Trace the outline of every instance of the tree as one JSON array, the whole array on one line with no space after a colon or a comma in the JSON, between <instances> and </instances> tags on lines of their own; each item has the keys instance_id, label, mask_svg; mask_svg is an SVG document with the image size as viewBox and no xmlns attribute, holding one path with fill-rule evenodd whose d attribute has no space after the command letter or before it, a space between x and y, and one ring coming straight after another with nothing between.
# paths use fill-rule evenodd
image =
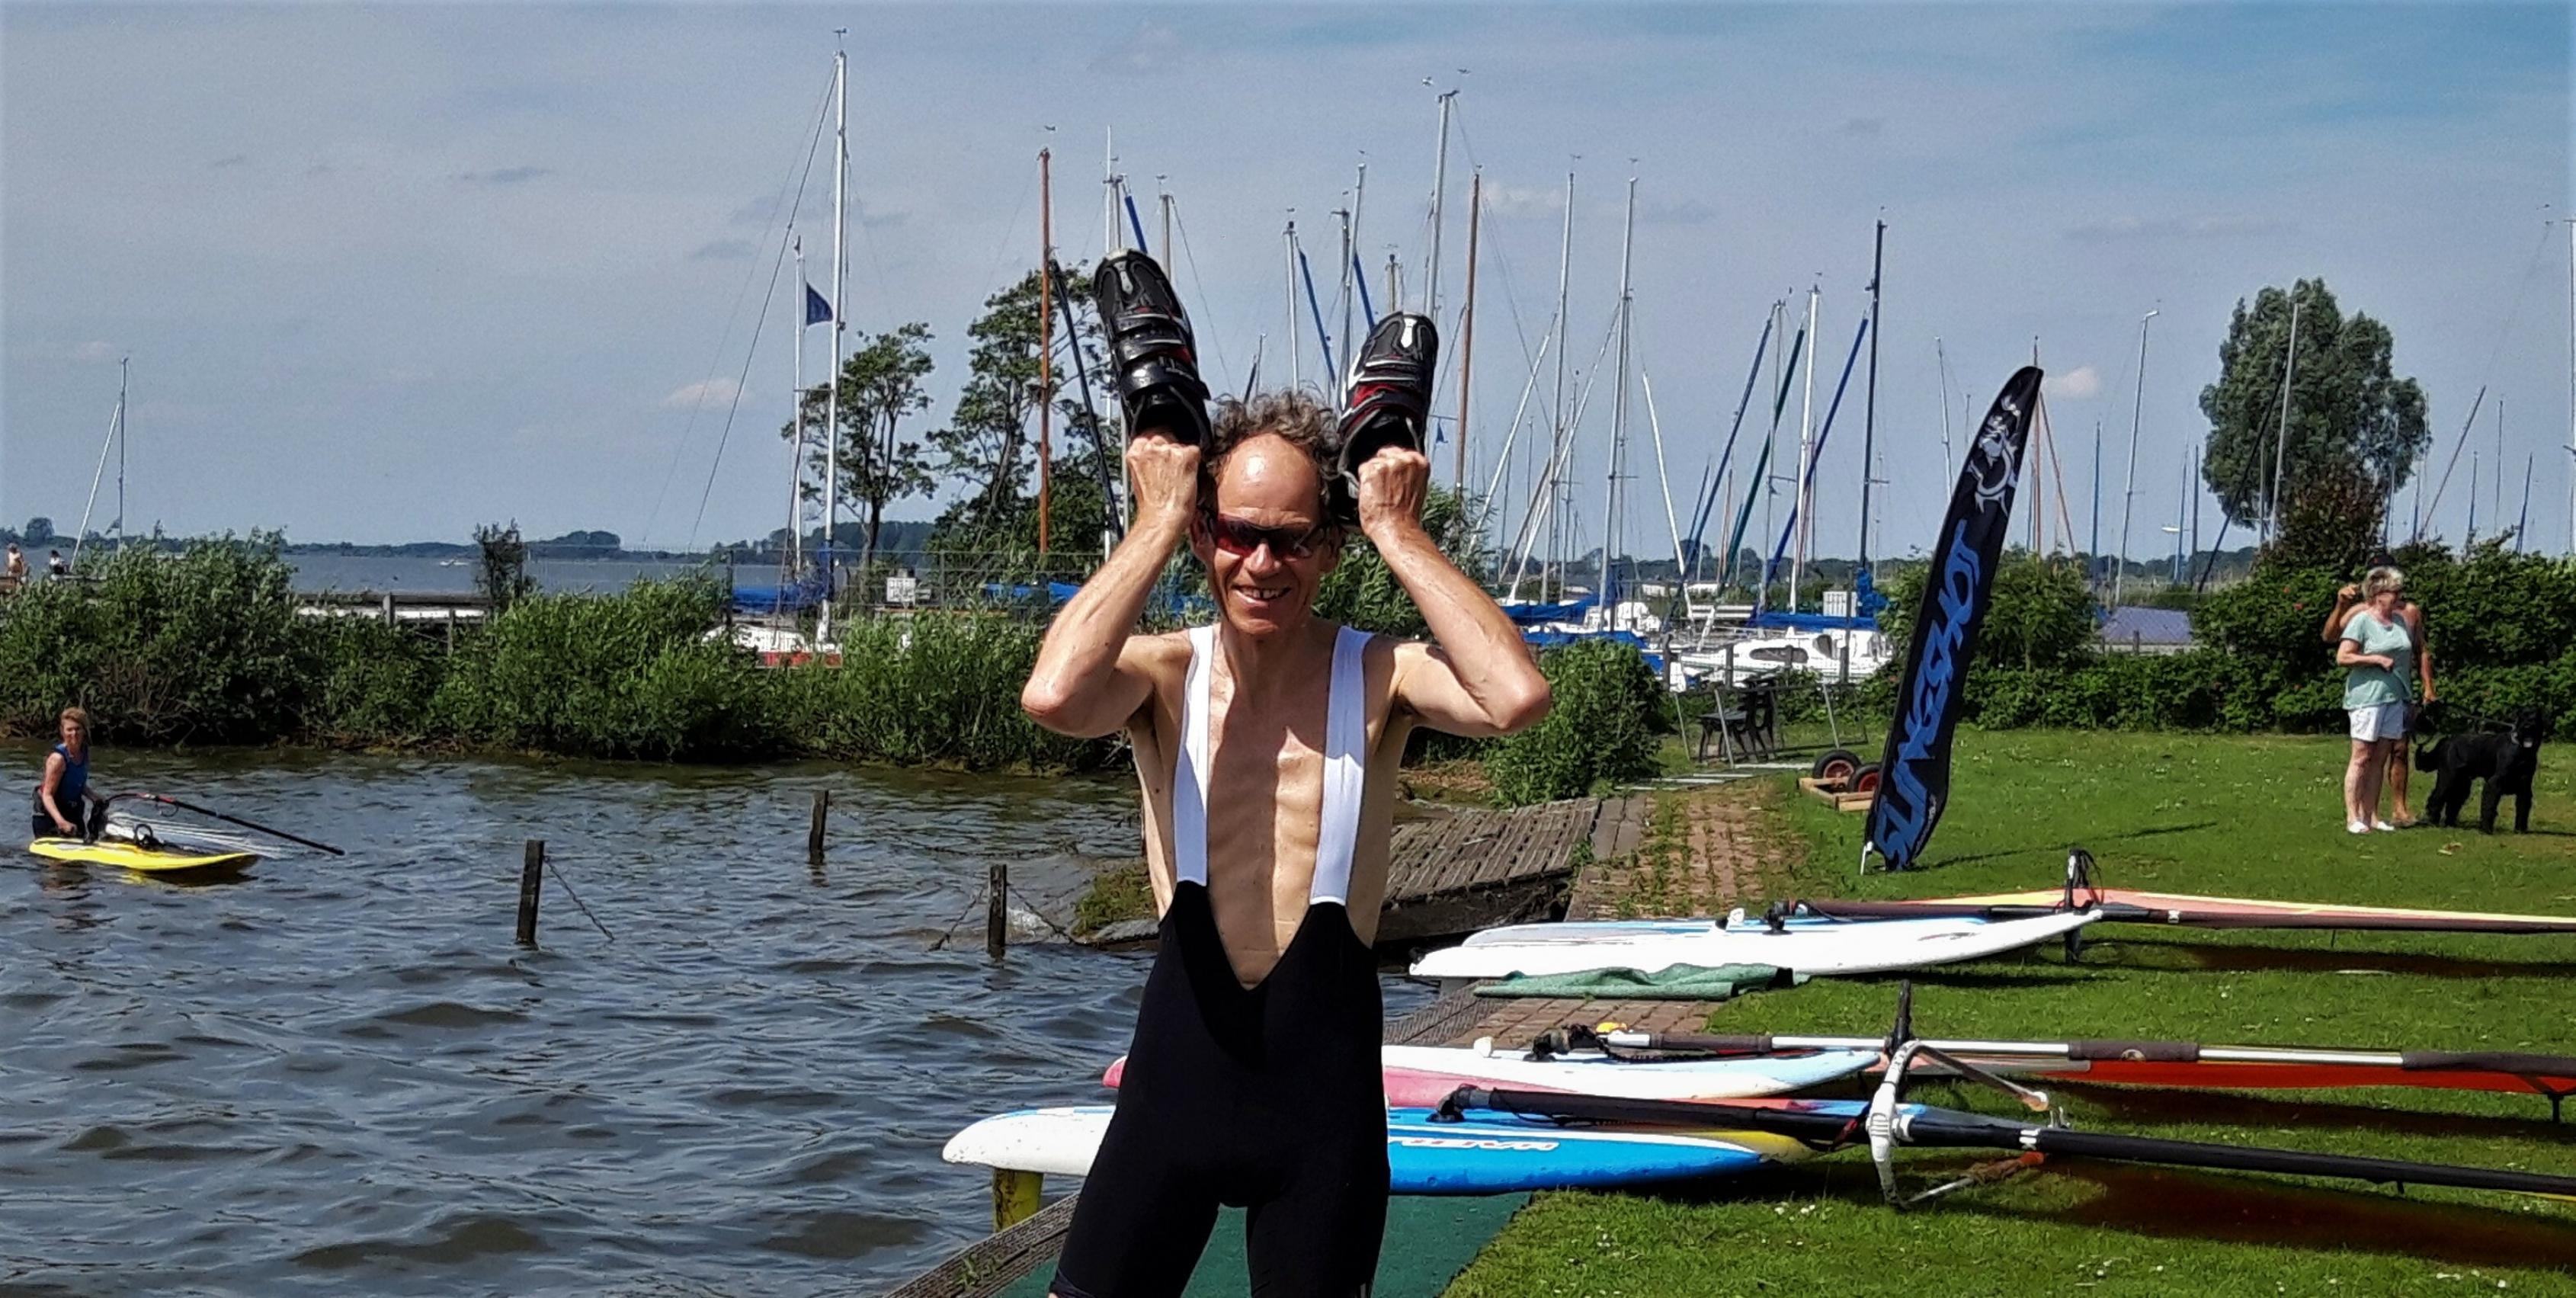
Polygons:
<instances>
[{"instance_id":1,"label":"tree","mask_svg":"<svg viewBox=\"0 0 2576 1298\"><path fill-rule=\"evenodd\" d=\"M2249 305L2240 298L2219 351L2219 381L2204 388L2199 403L2211 425L2201 472L2231 520L2241 525L2283 512L2271 498L2277 468L2282 495L2292 501L2313 484L2342 482L2354 477L2376 485L2383 500L2403 486L2429 440L2423 391L2413 378L2397 378L2392 371L2393 336L2385 325L2363 313L2344 317L2323 280L2298 280L2289 291L2266 286ZM2291 358L2290 339L2294 300L2297 306L2297 346L2284 435L2282 385Z\"/></svg>"},{"instance_id":2,"label":"tree","mask_svg":"<svg viewBox=\"0 0 2576 1298\"><path fill-rule=\"evenodd\" d=\"M1030 475L1029 418L1050 394L1040 391L1039 277L1033 270L1014 285L985 300L985 313L967 331L974 344L969 359L969 375L948 423L929 434L929 442L942 454L941 474L970 488L941 521L953 524L959 540L967 540L1001 528L1018 507Z\"/></svg>"},{"instance_id":3,"label":"tree","mask_svg":"<svg viewBox=\"0 0 2576 1298\"><path fill-rule=\"evenodd\" d=\"M929 407L924 382L934 367L925 345L933 338L927 324L913 321L878 335L857 334L861 346L844 360L839 379L839 466L842 498L866 504L866 559L873 562L886 504L928 491L933 481L919 442L900 441L901 421ZM805 395L806 425L821 428L826 420L826 391L819 385ZM808 451L810 463L820 471L826 463L825 449L818 445ZM793 424L782 428L782 437L794 437Z\"/></svg>"},{"instance_id":4,"label":"tree","mask_svg":"<svg viewBox=\"0 0 2576 1298\"><path fill-rule=\"evenodd\" d=\"M473 534L478 547L478 565L475 578L478 589L488 601L491 615L497 618L514 603L534 592L536 583L526 573L528 551L514 520L508 524L490 524L478 526Z\"/></svg>"},{"instance_id":5,"label":"tree","mask_svg":"<svg viewBox=\"0 0 2576 1298\"><path fill-rule=\"evenodd\" d=\"M57 539L52 521L48 516L36 516L29 520L23 532L23 540L26 546L31 548L50 545Z\"/></svg>"}]
</instances>

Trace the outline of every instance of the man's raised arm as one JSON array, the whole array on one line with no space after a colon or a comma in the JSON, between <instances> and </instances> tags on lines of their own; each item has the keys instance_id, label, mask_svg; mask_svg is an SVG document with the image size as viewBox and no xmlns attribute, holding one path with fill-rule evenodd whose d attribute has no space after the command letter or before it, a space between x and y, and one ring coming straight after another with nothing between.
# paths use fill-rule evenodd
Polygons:
<instances>
[{"instance_id":1,"label":"man's raised arm","mask_svg":"<svg viewBox=\"0 0 2576 1298\"><path fill-rule=\"evenodd\" d=\"M1429 476L1429 460L1416 450L1393 448L1380 451L1360 468L1361 528L1423 614L1436 646L1399 652L1395 698L1435 730L1471 737L1495 736L1525 729L1546 715L1551 692L1516 627L1493 599L1445 556L1421 525L1420 514Z\"/></svg>"},{"instance_id":2,"label":"man's raised arm","mask_svg":"<svg viewBox=\"0 0 2576 1298\"><path fill-rule=\"evenodd\" d=\"M1133 526L1112 555L1060 612L1046 633L1035 665L1020 700L1030 718L1052 731L1084 739L1120 730L1146 703L1154 683L1133 656L1129 644L1150 592L1172 552L1186 534L1196 495L1200 451L1151 434L1130 443L1126 457L1138 510Z\"/></svg>"}]
</instances>

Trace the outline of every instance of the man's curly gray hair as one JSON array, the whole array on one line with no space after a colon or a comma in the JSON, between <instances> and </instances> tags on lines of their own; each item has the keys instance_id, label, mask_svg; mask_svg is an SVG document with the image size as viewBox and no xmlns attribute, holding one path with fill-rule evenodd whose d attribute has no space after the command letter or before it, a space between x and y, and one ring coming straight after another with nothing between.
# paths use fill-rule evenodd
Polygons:
<instances>
[{"instance_id":1,"label":"man's curly gray hair","mask_svg":"<svg viewBox=\"0 0 2576 1298\"><path fill-rule=\"evenodd\" d=\"M1336 473L1337 444L1336 415L1315 396L1302 390L1263 392L1246 401L1221 397L1211 435L1200 461L1200 499L1205 507L1213 508L1217 482L1227 460L1245 442L1259 435L1277 435L1305 452L1314 465L1319 483L1318 517L1330 516L1321 493Z\"/></svg>"}]
</instances>

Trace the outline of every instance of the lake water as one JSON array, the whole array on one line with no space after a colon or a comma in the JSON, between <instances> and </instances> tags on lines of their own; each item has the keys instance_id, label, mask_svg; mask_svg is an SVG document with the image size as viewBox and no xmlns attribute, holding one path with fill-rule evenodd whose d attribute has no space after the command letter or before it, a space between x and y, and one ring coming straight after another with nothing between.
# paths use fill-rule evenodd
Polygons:
<instances>
[{"instance_id":1,"label":"lake water","mask_svg":"<svg viewBox=\"0 0 2576 1298\"><path fill-rule=\"evenodd\" d=\"M976 1116L1024 1105L1099 1101L1098 1070L1126 1044L1147 958L1030 943L991 963L982 951L980 891L990 860L1011 860L1016 887L1060 892L1135 846L1133 783L854 771L826 765L715 769L464 761L266 752L186 756L100 752L101 787L157 789L339 844L349 855L279 854L232 882L180 887L113 870L22 863L0 889L0 1293L83 1294L874 1293L990 1229L986 1175L939 1160L944 1140ZM538 837L612 942L548 879L540 950L511 941L523 839ZM830 863L808 867L803 830L814 789L834 794ZM1420 990L1389 981L1390 1013L1423 1000Z\"/></svg>"}]
</instances>

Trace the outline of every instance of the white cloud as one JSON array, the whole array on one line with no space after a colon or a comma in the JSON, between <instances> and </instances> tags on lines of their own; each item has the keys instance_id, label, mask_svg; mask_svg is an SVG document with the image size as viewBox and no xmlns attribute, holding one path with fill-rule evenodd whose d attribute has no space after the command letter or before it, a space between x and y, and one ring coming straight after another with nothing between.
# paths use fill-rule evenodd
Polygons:
<instances>
[{"instance_id":1,"label":"white cloud","mask_svg":"<svg viewBox=\"0 0 2576 1298\"><path fill-rule=\"evenodd\" d=\"M2070 371L2049 376L2044 383L2045 392L2050 396L2071 400L2088 400L2098 395L2102 387L2101 375L2093 365L2082 365Z\"/></svg>"},{"instance_id":2,"label":"white cloud","mask_svg":"<svg viewBox=\"0 0 2576 1298\"><path fill-rule=\"evenodd\" d=\"M102 340L90 340L78 343L69 348L67 354L71 360L83 363L97 363L115 360L118 356L117 350L112 343Z\"/></svg>"},{"instance_id":3,"label":"white cloud","mask_svg":"<svg viewBox=\"0 0 2576 1298\"><path fill-rule=\"evenodd\" d=\"M664 398L661 404L667 408L688 408L699 404L716 405L731 401L740 390L737 381L728 377L718 376L681 386Z\"/></svg>"}]
</instances>

